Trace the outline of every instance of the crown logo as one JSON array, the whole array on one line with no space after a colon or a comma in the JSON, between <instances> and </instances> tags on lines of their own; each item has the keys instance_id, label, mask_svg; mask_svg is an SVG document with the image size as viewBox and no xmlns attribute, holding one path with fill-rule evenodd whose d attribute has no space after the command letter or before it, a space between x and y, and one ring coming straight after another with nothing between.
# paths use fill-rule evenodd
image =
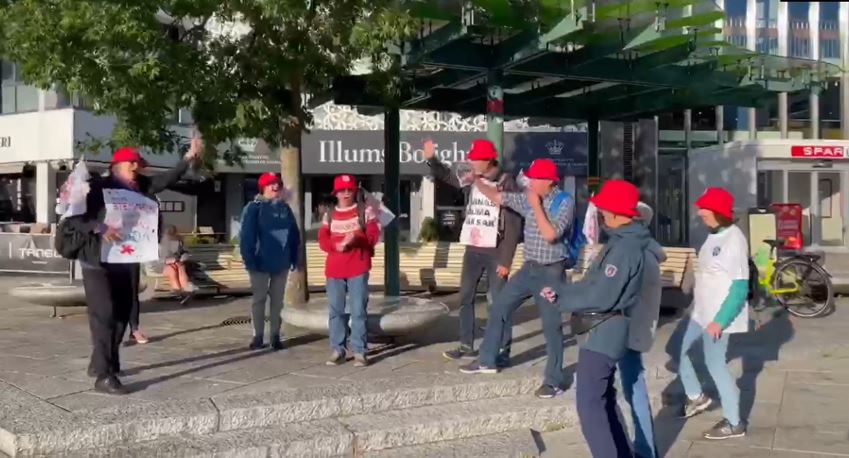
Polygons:
<instances>
[{"instance_id":1,"label":"crown logo","mask_svg":"<svg viewBox=\"0 0 849 458\"><path fill-rule=\"evenodd\" d=\"M548 149L549 154L554 155L561 155L565 144L555 139L551 141L546 144L546 148Z\"/></svg>"}]
</instances>

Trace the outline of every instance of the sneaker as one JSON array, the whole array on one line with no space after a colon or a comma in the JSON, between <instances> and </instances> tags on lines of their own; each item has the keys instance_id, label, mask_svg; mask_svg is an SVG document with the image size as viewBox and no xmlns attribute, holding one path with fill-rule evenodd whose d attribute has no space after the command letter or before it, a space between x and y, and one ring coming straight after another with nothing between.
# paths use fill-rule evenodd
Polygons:
<instances>
[{"instance_id":1,"label":"sneaker","mask_svg":"<svg viewBox=\"0 0 849 458\"><path fill-rule=\"evenodd\" d=\"M535 393L535 396L541 399L551 399L565 392L559 387L552 386L544 384L538 388Z\"/></svg>"},{"instance_id":2,"label":"sneaker","mask_svg":"<svg viewBox=\"0 0 849 458\"><path fill-rule=\"evenodd\" d=\"M365 367L369 365L370 363L366 355L364 354L355 354L354 357L354 367Z\"/></svg>"},{"instance_id":3,"label":"sneaker","mask_svg":"<svg viewBox=\"0 0 849 458\"><path fill-rule=\"evenodd\" d=\"M682 418L689 418L697 415L707 410L711 405L712 401L709 397L702 393L698 398L694 399L690 399L688 398L684 407Z\"/></svg>"},{"instance_id":4,"label":"sneaker","mask_svg":"<svg viewBox=\"0 0 849 458\"><path fill-rule=\"evenodd\" d=\"M467 365L460 366L459 371L465 374L494 374L498 373L498 369L495 367L491 367L482 365L478 362L474 362Z\"/></svg>"},{"instance_id":5,"label":"sneaker","mask_svg":"<svg viewBox=\"0 0 849 458\"><path fill-rule=\"evenodd\" d=\"M443 356L449 360L472 359L477 358L479 352L467 346L461 346L455 349L443 352Z\"/></svg>"},{"instance_id":6,"label":"sneaker","mask_svg":"<svg viewBox=\"0 0 849 458\"><path fill-rule=\"evenodd\" d=\"M271 346L272 350L277 351L282 350L284 349L284 345L280 338L276 337L277 338L272 338L271 342Z\"/></svg>"},{"instance_id":7,"label":"sneaker","mask_svg":"<svg viewBox=\"0 0 849 458\"><path fill-rule=\"evenodd\" d=\"M326 361L326 365L333 366L337 366L342 364L346 362L346 357L344 352L337 351L333 351L330 358Z\"/></svg>"},{"instance_id":8,"label":"sneaker","mask_svg":"<svg viewBox=\"0 0 849 458\"><path fill-rule=\"evenodd\" d=\"M746 427L745 423L741 421L738 425L732 426L725 418L703 434L704 439L717 440L721 440L746 436Z\"/></svg>"},{"instance_id":9,"label":"sneaker","mask_svg":"<svg viewBox=\"0 0 849 458\"><path fill-rule=\"evenodd\" d=\"M249 345L249 349L252 350L256 350L264 348L263 340L262 337L254 337Z\"/></svg>"},{"instance_id":10,"label":"sneaker","mask_svg":"<svg viewBox=\"0 0 849 458\"><path fill-rule=\"evenodd\" d=\"M137 330L132 332L131 337L136 343L141 344L145 344L149 342L149 341L145 334L140 331L141 330Z\"/></svg>"}]
</instances>

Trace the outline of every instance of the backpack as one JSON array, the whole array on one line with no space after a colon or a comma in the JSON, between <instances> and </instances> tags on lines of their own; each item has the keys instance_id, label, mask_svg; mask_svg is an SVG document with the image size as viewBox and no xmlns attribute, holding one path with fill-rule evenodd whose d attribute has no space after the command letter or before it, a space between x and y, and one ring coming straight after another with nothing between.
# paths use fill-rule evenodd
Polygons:
<instances>
[{"instance_id":1,"label":"backpack","mask_svg":"<svg viewBox=\"0 0 849 458\"><path fill-rule=\"evenodd\" d=\"M88 244L92 243L92 237L82 234L77 231L67 223L67 219L63 219L58 223L54 239L54 250L62 257L69 260L77 260L80 256L81 252L85 249Z\"/></svg>"},{"instance_id":2,"label":"backpack","mask_svg":"<svg viewBox=\"0 0 849 458\"><path fill-rule=\"evenodd\" d=\"M759 297L760 290L759 279L759 274L757 266L751 256L748 259L749 272L748 285L748 291L747 300L751 303L755 299Z\"/></svg>"},{"instance_id":3,"label":"backpack","mask_svg":"<svg viewBox=\"0 0 849 458\"><path fill-rule=\"evenodd\" d=\"M581 251L588 242L582 231L583 223L576 213L571 224L571 230L563 235L559 243L564 243L568 257L567 264L567 268L573 268L577 262ZM572 199L571 195L567 192L560 190L553 200L548 211L551 215L555 215L561 206L570 199Z\"/></svg>"}]
</instances>

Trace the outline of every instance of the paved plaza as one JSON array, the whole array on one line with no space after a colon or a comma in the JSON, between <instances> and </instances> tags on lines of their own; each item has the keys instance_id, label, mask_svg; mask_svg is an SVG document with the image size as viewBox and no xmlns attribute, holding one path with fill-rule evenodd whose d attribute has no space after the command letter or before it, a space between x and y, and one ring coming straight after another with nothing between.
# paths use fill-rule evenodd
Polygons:
<instances>
[{"instance_id":1,"label":"paved plaza","mask_svg":"<svg viewBox=\"0 0 849 458\"><path fill-rule=\"evenodd\" d=\"M121 398L95 393L86 372L90 347L85 309L65 309L62 318L51 319L47 308L17 302L0 292L0 442L20 455L85 456L212 456L325 456L589 456L576 423L573 388L554 400L537 400L529 394L537 387L544 360L543 340L534 306L522 308L516 321L514 367L496 376L467 376L456 373L457 363L444 360L440 353L452 346L458 322L454 312L423 332L395 342L374 342L371 368L329 367L323 364L329 352L327 339L286 328L286 349L280 352L246 350L250 335L248 298L210 298L181 307L176 302L158 301L143 305L142 326L152 342L123 348L123 380L133 393ZM840 300L834 315L814 320L789 319L785 314L761 313L757 332L732 338L730 349L733 372L739 377L744 415L750 418L749 435L742 439L709 444L699 434L721 418L718 409L685 422L676 418L671 403L680 401L681 389L673 377L676 336L680 337L680 321L671 316L663 320L656 343L646 362L655 409L660 449L669 457L849 457L849 300ZM573 370L577 352L573 339L569 339L565 370ZM30 279L0 278L2 290ZM456 295L438 297L455 310Z\"/></svg>"}]
</instances>

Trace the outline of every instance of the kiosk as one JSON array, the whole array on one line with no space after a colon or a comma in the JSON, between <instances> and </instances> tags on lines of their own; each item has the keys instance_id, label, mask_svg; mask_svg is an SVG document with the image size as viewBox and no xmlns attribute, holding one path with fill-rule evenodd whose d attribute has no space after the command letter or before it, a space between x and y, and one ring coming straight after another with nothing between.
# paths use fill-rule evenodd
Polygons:
<instances>
[{"instance_id":1,"label":"kiosk","mask_svg":"<svg viewBox=\"0 0 849 458\"><path fill-rule=\"evenodd\" d=\"M784 204L780 208L797 203L801 210L803 249L824 253L826 267L833 278L835 289L839 292L849 291L849 207L849 141L784 139L780 140L758 140L733 142L694 150L689 153L688 181L689 201L691 205L709 186L723 186L735 195L735 214L747 215L749 208L776 208L775 204ZM689 220L691 246L700 246L707 234L696 213L691 210ZM749 240L754 245L761 241Z\"/></svg>"}]
</instances>

